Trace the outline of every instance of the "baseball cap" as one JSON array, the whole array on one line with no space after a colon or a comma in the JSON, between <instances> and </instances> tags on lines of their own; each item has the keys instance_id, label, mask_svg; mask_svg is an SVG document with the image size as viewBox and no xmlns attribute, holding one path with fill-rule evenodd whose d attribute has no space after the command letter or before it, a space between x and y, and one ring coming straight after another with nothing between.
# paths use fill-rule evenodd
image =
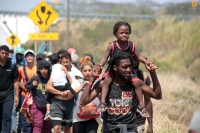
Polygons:
<instances>
[{"instance_id":1,"label":"baseball cap","mask_svg":"<svg viewBox=\"0 0 200 133\"><path fill-rule=\"evenodd\" d=\"M71 54L71 57L72 63L78 63L79 57L77 54Z\"/></svg>"},{"instance_id":2,"label":"baseball cap","mask_svg":"<svg viewBox=\"0 0 200 133\"><path fill-rule=\"evenodd\" d=\"M41 53L38 53L36 56L36 60L39 59L45 59L45 55Z\"/></svg>"},{"instance_id":3,"label":"baseball cap","mask_svg":"<svg viewBox=\"0 0 200 133\"><path fill-rule=\"evenodd\" d=\"M26 54L28 53L32 53L35 57L34 51L30 49L29 49L25 51L24 54L26 58Z\"/></svg>"},{"instance_id":4,"label":"baseball cap","mask_svg":"<svg viewBox=\"0 0 200 133\"><path fill-rule=\"evenodd\" d=\"M14 54L10 53L9 54L8 58L12 59L13 55Z\"/></svg>"},{"instance_id":5,"label":"baseball cap","mask_svg":"<svg viewBox=\"0 0 200 133\"><path fill-rule=\"evenodd\" d=\"M66 51L70 54L76 54L76 50L74 48L70 48Z\"/></svg>"},{"instance_id":6,"label":"baseball cap","mask_svg":"<svg viewBox=\"0 0 200 133\"><path fill-rule=\"evenodd\" d=\"M24 54L24 50L25 52L24 48L20 47L21 48L17 48L15 52L17 54Z\"/></svg>"},{"instance_id":7,"label":"baseball cap","mask_svg":"<svg viewBox=\"0 0 200 133\"><path fill-rule=\"evenodd\" d=\"M82 56L89 56L93 65L95 65L94 61L93 60L93 55L89 54L85 54Z\"/></svg>"}]
</instances>

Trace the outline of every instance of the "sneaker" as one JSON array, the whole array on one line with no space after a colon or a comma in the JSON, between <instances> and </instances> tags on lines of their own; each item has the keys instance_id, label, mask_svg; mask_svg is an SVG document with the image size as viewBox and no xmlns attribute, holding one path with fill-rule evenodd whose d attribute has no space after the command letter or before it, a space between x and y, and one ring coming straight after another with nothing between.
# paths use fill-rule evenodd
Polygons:
<instances>
[{"instance_id":1,"label":"sneaker","mask_svg":"<svg viewBox=\"0 0 200 133\"><path fill-rule=\"evenodd\" d=\"M46 112L45 115L44 120L50 120L50 112Z\"/></svg>"},{"instance_id":2,"label":"sneaker","mask_svg":"<svg viewBox=\"0 0 200 133\"><path fill-rule=\"evenodd\" d=\"M17 133L17 131L13 130L11 130L11 133Z\"/></svg>"}]
</instances>

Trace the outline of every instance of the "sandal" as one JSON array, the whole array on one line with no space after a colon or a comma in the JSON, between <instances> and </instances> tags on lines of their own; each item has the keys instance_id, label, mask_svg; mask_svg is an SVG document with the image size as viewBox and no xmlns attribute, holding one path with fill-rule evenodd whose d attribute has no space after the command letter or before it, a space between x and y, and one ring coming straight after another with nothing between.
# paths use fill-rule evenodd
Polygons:
<instances>
[{"instance_id":1,"label":"sandal","mask_svg":"<svg viewBox=\"0 0 200 133\"><path fill-rule=\"evenodd\" d=\"M98 112L105 112L107 108L107 104L105 103L100 103L99 107L97 109Z\"/></svg>"},{"instance_id":2,"label":"sandal","mask_svg":"<svg viewBox=\"0 0 200 133\"><path fill-rule=\"evenodd\" d=\"M141 106L138 106L137 111L138 112L139 112L141 116L145 117L149 117L150 116L148 112L145 107L146 106L139 107Z\"/></svg>"}]
</instances>

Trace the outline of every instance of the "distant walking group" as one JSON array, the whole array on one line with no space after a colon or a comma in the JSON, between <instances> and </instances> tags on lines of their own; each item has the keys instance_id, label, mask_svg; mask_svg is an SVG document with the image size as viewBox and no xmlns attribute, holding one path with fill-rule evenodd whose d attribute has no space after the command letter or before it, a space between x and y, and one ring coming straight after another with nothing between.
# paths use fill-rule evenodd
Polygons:
<instances>
[{"instance_id":1,"label":"distant walking group","mask_svg":"<svg viewBox=\"0 0 200 133\"><path fill-rule=\"evenodd\" d=\"M131 33L131 27L127 22L119 21L113 26L113 34L117 39L109 43L107 50L101 61L95 65L92 54L85 54L79 59L75 49L71 48L67 50L60 50L56 53L49 55L42 53L35 54L31 49L24 50L22 47L16 49L12 57L9 60L9 48L5 45L0 45L0 129L1 133L52 133L50 132L58 133L62 132L67 133L96 133L100 124L102 124L102 133L143 133L145 129L145 122L147 117L149 125L147 129L147 133L153 133L153 110L151 98L158 99L162 99L162 90L156 72L157 67L154 62L145 57L141 56L134 42L129 41L129 36ZM141 61L144 64L150 75L138 68ZM108 65L102 77L101 74L106 61ZM151 83L153 87L150 87Z\"/></svg>"}]
</instances>

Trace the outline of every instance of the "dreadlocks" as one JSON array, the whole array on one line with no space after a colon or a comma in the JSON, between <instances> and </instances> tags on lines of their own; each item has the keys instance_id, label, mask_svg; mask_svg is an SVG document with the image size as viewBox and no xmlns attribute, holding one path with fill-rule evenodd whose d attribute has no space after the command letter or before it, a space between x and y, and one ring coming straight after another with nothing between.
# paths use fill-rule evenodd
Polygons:
<instances>
[{"instance_id":1,"label":"dreadlocks","mask_svg":"<svg viewBox=\"0 0 200 133\"><path fill-rule=\"evenodd\" d=\"M119 66L120 60L125 59L130 59L132 65L132 57L127 53L123 51L116 51L118 52L114 53L108 62L108 63L110 67L111 71L113 71L113 65Z\"/></svg>"},{"instance_id":2,"label":"dreadlocks","mask_svg":"<svg viewBox=\"0 0 200 133\"><path fill-rule=\"evenodd\" d=\"M129 27L129 34L131 34L131 26L129 25L130 24L124 21L119 21L114 25L113 30L113 34L115 35L118 30L120 26L124 25Z\"/></svg>"}]
</instances>

